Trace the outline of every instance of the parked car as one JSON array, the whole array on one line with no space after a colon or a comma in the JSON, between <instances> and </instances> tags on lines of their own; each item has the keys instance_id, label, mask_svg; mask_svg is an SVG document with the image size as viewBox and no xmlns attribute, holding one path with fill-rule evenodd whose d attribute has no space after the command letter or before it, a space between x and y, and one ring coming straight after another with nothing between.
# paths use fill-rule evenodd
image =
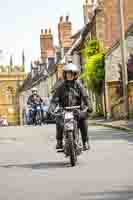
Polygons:
<instances>
[{"instance_id":1,"label":"parked car","mask_svg":"<svg viewBox=\"0 0 133 200\"><path fill-rule=\"evenodd\" d=\"M0 120L0 126L8 126L8 122L6 117L1 117Z\"/></svg>"}]
</instances>

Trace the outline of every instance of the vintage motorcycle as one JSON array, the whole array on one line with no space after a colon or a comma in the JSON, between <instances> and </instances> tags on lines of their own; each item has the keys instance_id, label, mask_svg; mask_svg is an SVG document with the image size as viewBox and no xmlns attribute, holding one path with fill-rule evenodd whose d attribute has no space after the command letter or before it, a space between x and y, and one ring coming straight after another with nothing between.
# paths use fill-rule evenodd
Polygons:
<instances>
[{"instance_id":1,"label":"vintage motorcycle","mask_svg":"<svg viewBox=\"0 0 133 200\"><path fill-rule=\"evenodd\" d=\"M42 109L41 104L36 102L36 104L30 106L29 109L29 124L31 125L35 124L36 125L41 125L42 123L42 115L41 111ZM33 116L35 113L35 118L33 121L34 116Z\"/></svg>"},{"instance_id":2,"label":"vintage motorcycle","mask_svg":"<svg viewBox=\"0 0 133 200\"><path fill-rule=\"evenodd\" d=\"M77 161L77 156L81 154L82 152L82 148L80 144L79 143L79 133L78 124L78 120L75 118L74 113L77 109L80 109L80 106L74 106L70 107L66 107L62 109L59 109L56 113L54 112L55 117L62 116L63 120L63 132L64 146L63 151L66 157L69 157L70 159L71 166L75 166Z\"/></svg>"}]
</instances>

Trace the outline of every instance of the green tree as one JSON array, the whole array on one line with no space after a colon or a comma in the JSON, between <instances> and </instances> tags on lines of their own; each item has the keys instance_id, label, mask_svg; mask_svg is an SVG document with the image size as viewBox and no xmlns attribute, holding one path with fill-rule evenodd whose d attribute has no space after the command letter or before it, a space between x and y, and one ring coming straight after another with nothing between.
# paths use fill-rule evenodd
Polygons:
<instances>
[{"instance_id":1,"label":"green tree","mask_svg":"<svg viewBox=\"0 0 133 200\"><path fill-rule=\"evenodd\" d=\"M81 50L82 54L85 61L84 69L82 74L81 76L84 80L87 87L93 91L94 94L95 92L96 98L97 112L101 112L101 95L103 88L104 79L105 75L104 64L104 60L105 52L101 46L98 40L90 40L86 42L84 49Z\"/></svg>"}]
</instances>

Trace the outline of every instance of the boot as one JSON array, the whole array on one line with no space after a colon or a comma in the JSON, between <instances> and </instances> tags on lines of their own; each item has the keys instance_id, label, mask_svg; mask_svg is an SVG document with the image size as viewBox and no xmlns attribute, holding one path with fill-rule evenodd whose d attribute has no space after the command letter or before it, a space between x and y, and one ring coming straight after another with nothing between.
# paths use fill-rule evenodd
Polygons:
<instances>
[{"instance_id":1,"label":"boot","mask_svg":"<svg viewBox=\"0 0 133 200\"><path fill-rule=\"evenodd\" d=\"M83 151L85 151L90 150L90 146L88 142L85 142L83 145Z\"/></svg>"},{"instance_id":2,"label":"boot","mask_svg":"<svg viewBox=\"0 0 133 200\"><path fill-rule=\"evenodd\" d=\"M63 149L63 145L62 140L57 140L56 149Z\"/></svg>"}]
</instances>

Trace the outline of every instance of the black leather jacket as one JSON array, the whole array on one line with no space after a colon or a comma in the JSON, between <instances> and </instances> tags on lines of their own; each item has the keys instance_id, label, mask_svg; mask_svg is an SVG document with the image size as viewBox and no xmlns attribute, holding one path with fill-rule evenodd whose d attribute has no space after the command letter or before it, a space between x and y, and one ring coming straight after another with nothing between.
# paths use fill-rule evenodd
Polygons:
<instances>
[{"instance_id":1,"label":"black leather jacket","mask_svg":"<svg viewBox=\"0 0 133 200\"><path fill-rule=\"evenodd\" d=\"M91 106L90 105L90 101L85 88L84 88L83 84L76 80L72 81L67 81L65 80L60 84L58 88L56 88L55 94L54 94L49 108L49 112L54 112L55 109L58 104L60 107L75 106L81 106L81 111L84 116L84 118L86 118L88 117L90 112L92 112Z\"/></svg>"},{"instance_id":2,"label":"black leather jacket","mask_svg":"<svg viewBox=\"0 0 133 200\"><path fill-rule=\"evenodd\" d=\"M32 105L41 104L43 101L39 95L35 94L31 95L30 95L27 102L28 105Z\"/></svg>"}]
</instances>

